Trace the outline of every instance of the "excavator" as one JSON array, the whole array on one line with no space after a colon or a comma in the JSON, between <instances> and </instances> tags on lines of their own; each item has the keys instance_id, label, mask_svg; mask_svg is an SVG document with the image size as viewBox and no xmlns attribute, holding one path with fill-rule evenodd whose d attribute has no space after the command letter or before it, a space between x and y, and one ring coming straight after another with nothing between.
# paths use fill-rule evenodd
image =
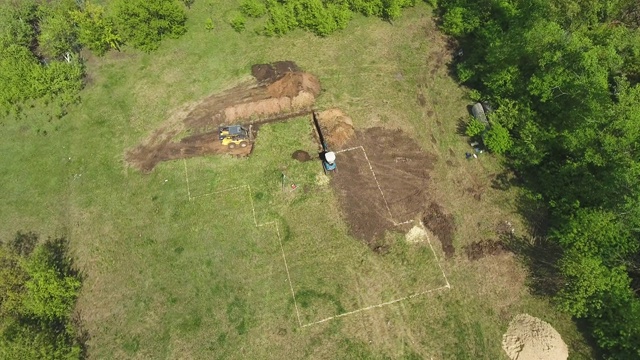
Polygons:
<instances>
[{"instance_id":1,"label":"excavator","mask_svg":"<svg viewBox=\"0 0 640 360\"><path fill-rule=\"evenodd\" d=\"M320 153L320 157L323 165L323 169L326 174L337 171L336 156L336 152L330 151L324 138L318 119L317 114L314 110L312 113L314 124L318 134L319 140L321 144L322 148L322 152Z\"/></svg>"}]
</instances>

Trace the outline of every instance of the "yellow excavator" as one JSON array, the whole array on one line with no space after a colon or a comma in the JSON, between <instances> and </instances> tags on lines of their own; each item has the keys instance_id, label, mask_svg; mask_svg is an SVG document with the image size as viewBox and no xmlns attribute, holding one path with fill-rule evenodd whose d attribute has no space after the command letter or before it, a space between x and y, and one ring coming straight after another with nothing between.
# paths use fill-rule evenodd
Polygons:
<instances>
[{"instance_id":1,"label":"yellow excavator","mask_svg":"<svg viewBox=\"0 0 640 360\"><path fill-rule=\"evenodd\" d=\"M222 144L230 149L233 149L239 146L240 147L244 148L248 146L250 141L249 131L241 125L232 125L228 126L223 126L219 127L219 138Z\"/></svg>"}]
</instances>

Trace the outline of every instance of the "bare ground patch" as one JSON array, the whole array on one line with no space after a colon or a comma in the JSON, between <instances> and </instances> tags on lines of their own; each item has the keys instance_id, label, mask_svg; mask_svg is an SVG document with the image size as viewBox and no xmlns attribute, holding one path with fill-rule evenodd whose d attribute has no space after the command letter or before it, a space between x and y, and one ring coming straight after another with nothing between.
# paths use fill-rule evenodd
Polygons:
<instances>
[{"instance_id":1,"label":"bare ground patch","mask_svg":"<svg viewBox=\"0 0 640 360\"><path fill-rule=\"evenodd\" d=\"M478 260L487 256L494 256L499 255L504 253L508 250L506 246L503 242L497 240L487 239L474 242L469 245L465 246L464 249L468 259L473 261Z\"/></svg>"},{"instance_id":2,"label":"bare ground patch","mask_svg":"<svg viewBox=\"0 0 640 360\"><path fill-rule=\"evenodd\" d=\"M433 201L427 210L423 219L423 223L438 239L441 243L443 251L447 258L451 258L455 253L455 249L453 245L455 230L453 215L445 213L443 208Z\"/></svg>"},{"instance_id":3,"label":"bare ground patch","mask_svg":"<svg viewBox=\"0 0 640 360\"><path fill-rule=\"evenodd\" d=\"M291 61L268 64L253 65L252 72L255 77L254 81L244 83L218 94L214 94L199 102L186 107L172 116L160 127L154 131L138 145L126 151L125 158L128 164L144 172L150 172L159 162L204 155L224 153L246 157L251 151L251 146L230 150L219 143L217 131L219 125L228 124L258 125L282 120L309 113L321 89L318 80L314 75L303 72Z\"/></svg>"},{"instance_id":4,"label":"bare ground patch","mask_svg":"<svg viewBox=\"0 0 640 360\"><path fill-rule=\"evenodd\" d=\"M349 225L351 234L367 243L374 250L379 246L378 242L387 230L394 230L397 222L409 220L425 210L424 205L429 196L429 173L433 168L436 158L422 150L415 141L399 130L392 130L381 128L371 128L363 131L356 131L356 135L345 144L345 148L357 147L352 150L339 153L337 159L338 169L332 180L332 184L336 190L344 215Z\"/></svg>"}]
</instances>

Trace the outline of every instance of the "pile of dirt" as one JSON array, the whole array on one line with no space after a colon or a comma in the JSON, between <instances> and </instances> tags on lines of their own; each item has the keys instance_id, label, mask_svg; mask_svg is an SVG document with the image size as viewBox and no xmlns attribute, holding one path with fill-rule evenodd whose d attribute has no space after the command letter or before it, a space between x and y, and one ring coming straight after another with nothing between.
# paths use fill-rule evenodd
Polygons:
<instances>
[{"instance_id":1,"label":"pile of dirt","mask_svg":"<svg viewBox=\"0 0 640 360\"><path fill-rule=\"evenodd\" d=\"M256 64L252 66L251 71L252 75L258 82L263 83L272 83L281 78L284 74L293 72L297 72L301 71L297 64L292 61L279 61L269 64Z\"/></svg>"},{"instance_id":2,"label":"pile of dirt","mask_svg":"<svg viewBox=\"0 0 640 360\"><path fill-rule=\"evenodd\" d=\"M549 324L539 319L526 314L518 314L511 322L507 331L503 336L502 346L511 360L566 360L568 357L568 348L557 331Z\"/></svg>"},{"instance_id":3,"label":"pile of dirt","mask_svg":"<svg viewBox=\"0 0 640 360\"><path fill-rule=\"evenodd\" d=\"M304 109L310 109L315 102L315 98L320 92L320 85L316 77L310 74L298 72L296 73L288 73L284 75L276 81L268 85L264 88L266 95L261 98L248 99L249 101L239 101L226 107L219 115L223 115L219 121L229 124L240 122L256 122L263 123L268 122L273 119L279 119L277 115L284 114L292 114Z\"/></svg>"},{"instance_id":4,"label":"pile of dirt","mask_svg":"<svg viewBox=\"0 0 640 360\"><path fill-rule=\"evenodd\" d=\"M252 66L252 72L257 82L244 83L222 92L211 96L178 112L166 123L151 134L139 144L125 153L125 160L132 166L146 172L150 171L161 161L212 154L227 153L246 156L251 152L251 147L231 150L220 145L217 136L217 130L220 125L228 124L256 125L283 120L297 116L308 114L321 90L318 79L312 74L302 72L296 64L290 61L284 61L271 64L260 64Z\"/></svg>"},{"instance_id":5,"label":"pile of dirt","mask_svg":"<svg viewBox=\"0 0 640 360\"><path fill-rule=\"evenodd\" d=\"M349 225L350 233L363 241L373 249L379 245L379 241L387 230L400 230L395 224L414 218L418 214L423 212L429 196L429 173L433 168L436 160L435 156L423 152L418 144L405 133L399 130L390 130L382 128L371 128L364 131L356 131L354 136L345 144L345 148L356 148L352 150L337 153L337 170L333 175L332 182L339 200L341 208Z\"/></svg>"},{"instance_id":6,"label":"pile of dirt","mask_svg":"<svg viewBox=\"0 0 640 360\"><path fill-rule=\"evenodd\" d=\"M503 253L507 251L507 248L503 242L489 239L479 241L475 242L465 247L464 249L468 259L473 261L478 260L484 257L489 256L495 256Z\"/></svg>"},{"instance_id":7,"label":"pile of dirt","mask_svg":"<svg viewBox=\"0 0 640 360\"><path fill-rule=\"evenodd\" d=\"M317 113L317 118L326 141L330 148L340 148L354 136L355 132L352 119L339 109L335 108L334 109L330 109Z\"/></svg>"},{"instance_id":8,"label":"pile of dirt","mask_svg":"<svg viewBox=\"0 0 640 360\"><path fill-rule=\"evenodd\" d=\"M434 202L429 207L426 212L426 214L423 218L423 223L438 239L441 242L443 251L445 254L446 258L451 258L455 253L455 249L453 245L455 230L455 225L453 217L451 214L445 214L443 208L438 204Z\"/></svg>"},{"instance_id":9,"label":"pile of dirt","mask_svg":"<svg viewBox=\"0 0 640 360\"><path fill-rule=\"evenodd\" d=\"M292 154L292 158L301 162L310 161L311 159L311 157L309 153L305 151L301 150L297 150Z\"/></svg>"}]
</instances>

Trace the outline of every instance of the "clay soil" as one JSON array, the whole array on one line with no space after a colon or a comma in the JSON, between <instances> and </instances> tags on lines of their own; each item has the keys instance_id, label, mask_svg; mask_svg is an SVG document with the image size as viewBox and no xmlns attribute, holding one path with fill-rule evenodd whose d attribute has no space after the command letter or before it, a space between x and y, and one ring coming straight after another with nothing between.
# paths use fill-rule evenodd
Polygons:
<instances>
[{"instance_id":1,"label":"clay soil","mask_svg":"<svg viewBox=\"0 0 640 360\"><path fill-rule=\"evenodd\" d=\"M414 140L400 130L390 130L382 128L372 128L362 131L356 131L355 135L345 144L344 148L363 146L367 156L359 149L338 153L337 158L337 171L333 175L332 184L336 191L344 215L349 225L351 234L365 242L374 250L379 246L379 241L386 231L400 230L393 223L414 219L417 214L424 212L429 195L429 174L436 160L435 156L423 152ZM377 177L373 177L367 158L368 158ZM384 193L384 199L380 192L380 188Z\"/></svg>"},{"instance_id":2,"label":"clay soil","mask_svg":"<svg viewBox=\"0 0 640 360\"><path fill-rule=\"evenodd\" d=\"M172 160L197 156L223 153L241 156L246 156L250 154L252 146L230 150L219 143L217 132L220 125L241 124L245 126L254 125L254 131L261 124L284 120L309 113L320 91L320 84L315 76L301 71L294 62L287 61L271 64L260 64L252 66L253 81L241 84L218 94L214 94L196 104L189 106L175 114L139 144L126 152L125 157L128 164L144 172L149 172L161 161Z\"/></svg>"}]
</instances>

